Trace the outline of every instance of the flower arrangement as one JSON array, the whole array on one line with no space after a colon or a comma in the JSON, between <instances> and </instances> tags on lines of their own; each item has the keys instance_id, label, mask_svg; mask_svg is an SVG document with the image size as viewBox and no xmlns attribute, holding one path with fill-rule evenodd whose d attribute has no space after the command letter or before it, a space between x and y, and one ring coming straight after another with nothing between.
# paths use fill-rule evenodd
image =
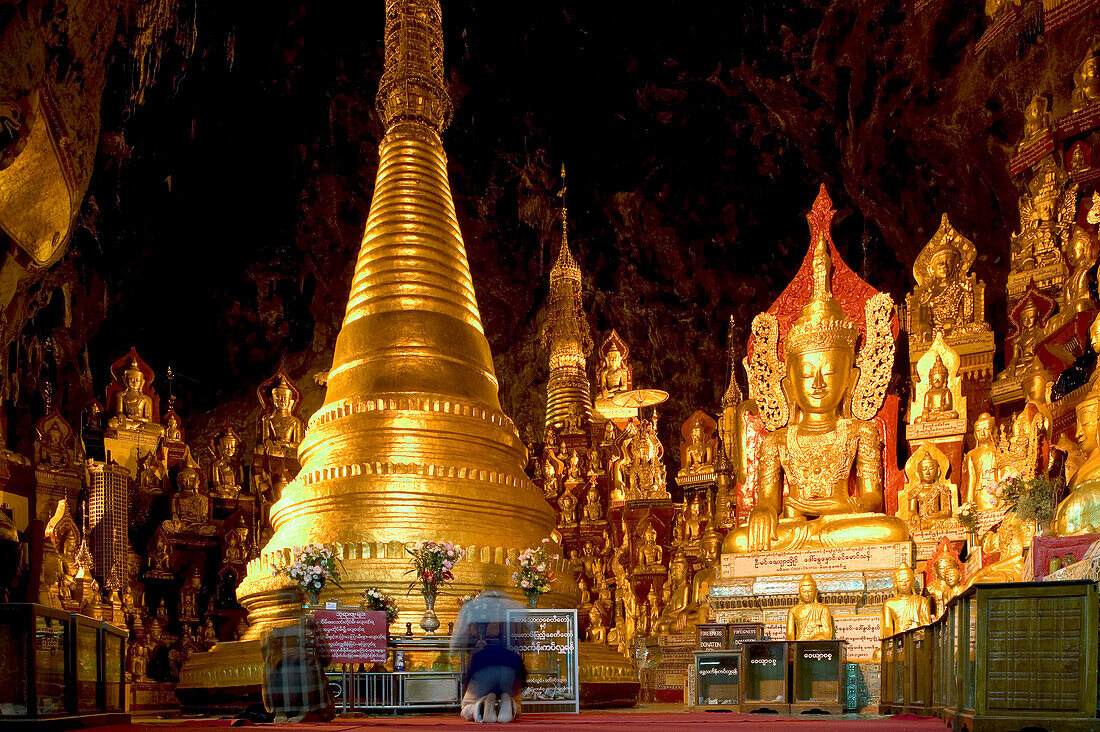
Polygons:
<instances>
[{"instance_id":1,"label":"flower arrangement","mask_svg":"<svg viewBox=\"0 0 1100 732\"><path fill-rule=\"evenodd\" d=\"M1015 510L1019 520L1045 522L1052 518L1055 510L1055 497L1063 484L1060 479L1051 480L1043 476L1038 476L1028 479L1018 475L1010 475L999 482L997 487L1000 496L1008 507Z\"/></svg>"},{"instance_id":2,"label":"flower arrangement","mask_svg":"<svg viewBox=\"0 0 1100 732\"><path fill-rule=\"evenodd\" d=\"M340 579L335 556L331 550L316 542L307 545L293 547L291 562L276 567L273 572L273 576L285 576L300 588L311 604L316 604L322 590L328 582L340 587Z\"/></svg>"},{"instance_id":3,"label":"flower arrangement","mask_svg":"<svg viewBox=\"0 0 1100 732\"><path fill-rule=\"evenodd\" d=\"M465 554L462 548L450 542L429 542L419 541L407 552L412 556L412 568L406 573L415 572L416 578L410 585L410 590L418 586L424 595L435 594L438 588L454 579L453 570L454 564L464 558Z\"/></svg>"},{"instance_id":4,"label":"flower arrangement","mask_svg":"<svg viewBox=\"0 0 1100 732\"><path fill-rule=\"evenodd\" d=\"M968 533L973 534L977 532L979 524L977 514L972 503L966 503L959 507L955 517L964 530Z\"/></svg>"},{"instance_id":5,"label":"flower arrangement","mask_svg":"<svg viewBox=\"0 0 1100 732\"><path fill-rule=\"evenodd\" d=\"M362 607L367 610L374 611L384 611L386 615L387 624L391 624L397 619L399 611L395 601L376 587L370 587L365 590L362 595Z\"/></svg>"},{"instance_id":6,"label":"flower arrangement","mask_svg":"<svg viewBox=\"0 0 1100 732\"><path fill-rule=\"evenodd\" d=\"M541 546L533 549L529 548L524 550L517 558L519 569L512 574L513 584L524 593L529 602L533 605L541 595L549 591L555 577L550 568L551 561L558 559L558 555L549 555L545 548Z\"/></svg>"}]
</instances>

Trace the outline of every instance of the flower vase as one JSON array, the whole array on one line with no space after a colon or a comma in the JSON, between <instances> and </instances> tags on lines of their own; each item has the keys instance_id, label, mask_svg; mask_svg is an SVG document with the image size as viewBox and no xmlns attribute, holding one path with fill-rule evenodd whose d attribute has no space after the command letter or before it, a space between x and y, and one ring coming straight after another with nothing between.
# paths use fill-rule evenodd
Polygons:
<instances>
[{"instance_id":1,"label":"flower vase","mask_svg":"<svg viewBox=\"0 0 1100 732\"><path fill-rule=\"evenodd\" d=\"M533 609L536 608L540 597L540 593L531 593L527 595L528 606Z\"/></svg>"},{"instance_id":2,"label":"flower vase","mask_svg":"<svg viewBox=\"0 0 1100 732\"><path fill-rule=\"evenodd\" d=\"M306 604L311 606L319 604L320 590L304 590L306 597Z\"/></svg>"},{"instance_id":3,"label":"flower vase","mask_svg":"<svg viewBox=\"0 0 1100 732\"><path fill-rule=\"evenodd\" d=\"M424 630L427 635L434 635L435 631L440 627L440 622L434 611L434 607L436 599L436 590L433 588L429 591L422 590L426 606L426 610L420 621L420 627Z\"/></svg>"}]
</instances>

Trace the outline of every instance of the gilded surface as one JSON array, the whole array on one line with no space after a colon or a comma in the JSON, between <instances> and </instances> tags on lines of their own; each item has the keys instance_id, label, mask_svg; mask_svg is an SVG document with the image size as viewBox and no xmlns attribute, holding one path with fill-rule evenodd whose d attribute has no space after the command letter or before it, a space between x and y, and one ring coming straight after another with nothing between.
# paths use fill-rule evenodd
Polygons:
<instances>
[{"instance_id":1,"label":"gilded surface","mask_svg":"<svg viewBox=\"0 0 1100 732\"><path fill-rule=\"evenodd\" d=\"M984 321L984 283L969 271L978 256L973 243L954 229L944 213L938 230L918 255L912 267L917 286L907 299L911 348L932 341L938 333L947 337L989 330L989 326Z\"/></svg>"},{"instance_id":2,"label":"gilded surface","mask_svg":"<svg viewBox=\"0 0 1100 732\"><path fill-rule=\"evenodd\" d=\"M966 419L966 399L962 393L962 380L959 374L960 357L945 341L942 334L938 332L929 349L917 362L918 381L915 385L915 397L910 409L910 424Z\"/></svg>"}]
</instances>

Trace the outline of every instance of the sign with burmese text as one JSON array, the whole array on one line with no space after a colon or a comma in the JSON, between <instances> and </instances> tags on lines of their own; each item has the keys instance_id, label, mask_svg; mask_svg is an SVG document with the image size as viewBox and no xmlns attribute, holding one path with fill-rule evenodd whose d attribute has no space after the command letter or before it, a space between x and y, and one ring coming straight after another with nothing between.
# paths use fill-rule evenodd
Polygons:
<instances>
[{"instance_id":1,"label":"sign with burmese text","mask_svg":"<svg viewBox=\"0 0 1100 732\"><path fill-rule=\"evenodd\" d=\"M527 681L522 693L524 712L566 712L579 713L579 642L576 609L544 609L514 608L507 611L507 645L523 658L527 672Z\"/></svg>"},{"instance_id":2,"label":"sign with burmese text","mask_svg":"<svg viewBox=\"0 0 1100 732\"><path fill-rule=\"evenodd\" d=\"M385 663L387 659L388 632L385 611L344 610L320 610L314 612L314 618L320 631L318 641L319 650L326 651L332 663L354 664L359 663Z\"/></svg>"},{"instance_id":3,"label":"sign with burmese text","mask_svg":"<svg viewBox=\"0 0 1100 732\"><path fill-rule=\"evenodd\" d=\"M759 577L769 575L789 575L822 572L850 572L896 568L900 564L912 565L912 544L908 541L889 544L851 547L822 548L788 551L757 552L738 554L722 554L721 565L723 578Z\"/></svg>"}]
</instances>

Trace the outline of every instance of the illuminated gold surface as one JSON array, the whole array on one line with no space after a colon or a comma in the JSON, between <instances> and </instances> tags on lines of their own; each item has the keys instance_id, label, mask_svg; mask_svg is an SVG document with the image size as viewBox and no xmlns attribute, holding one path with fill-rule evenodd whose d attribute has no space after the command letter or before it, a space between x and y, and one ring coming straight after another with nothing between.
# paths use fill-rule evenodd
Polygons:
<instances>
[{"instance_id":1,"label":"illuminated gold surface","mask_svg":"<svg viewBox=\"0 0 1100 732\"><path fill-rule=\"evenodd\" d=\"M1100 412L1100 396L1093 391L1077 405L1077 434L1080 448L1087 453L1087 458L1068 480L1071 493L1057 507L1052 525L1053 534L1061 536L1067 536L1096 532L1100 525L1100 451L1098 447L1098 416Z\"/></svg>"},{"instance_id":2,"label":"illuminated gold surface","mask_svg":"<svg viewBox=\"0 0 1100 732\"><path fill-rule=\"evenodd\" d=\"M905 464L906 486L898 495L899 518L907 522L913 532L941 528L950 521L958 506L957 487L946 480L950 467L948 456L932 442L925 441L915 450Z\"/></svg>"},{"instance_id":3,"label":"illuminated gold surface","mask_svg":"<svg viewBox=\"0 0 1100 732\"><path fill-rule=\"evenodd\" d=\"M954 229L944 213L937 231L917 256L912 270L917 286L907 299L908 329L912 350L933 341L934 337L941 334L949 339L989 330L988 324L984 322L984 283L969 271L978 257L973 243Z\"/></svg>"},{"instance_id":4,"label":"illuminated gold surface","mask_svg":"<svg viewBox=\"0 0 1100 732\"><path fill-rule=\"evenodd\" d=\"M817 585L812 576L807 574L799 582L799 602L788 610L787 618L786 639L792 641L805 641L832 640L835 635L834 621L830 610L819 598Z\"/></svg>"},{"instance_id":5,"label":"illuminated gold surface","mask_svg":"<svg viewBox=\"0 0 1100 732\"><path fill-rule=\"evenodd\" d=\"M862 418L843 416L847 402L852 413L872 416L882 402L884 372L888 376L893 360L893 344L889 329L889 297L877 295L867 300L866 338L857 363L854 352L859 330L836 301L831 290L831 261L827 236L832 210L823 188L811 216L813 293L785 337L785 369L781 371L776 352L760 360L754 397L774 398L781 393L787 400L785 408L761 406L761 414L770 413L772 425L786 412L787 424L769 433L762 442L757 476L756 505L749 514L748 524L728 533L723 544L723 552L734 553L805 548L816 546L843 546L904 541L909 537L907 526L898 518L877 513L883 509L882 439L875 424ZM754 331L766 337L763 351L775 348L777 337L775 318L754 320ZM849 497L847 482L854 468L858 495ZM790 488L784 497L784 483ZM870 386L859 384L866 378Z\"/></svg>"},{"instance_id":6,"label":"illuminated gold surface","mask_svg":"<svg viewBox=\"0 0 1100 732\"><path fill-rule=\"evenodd\" d=\"M255 639L264 627L298 616L300 599L297 589L272 576L273 566L294 546L317 541L333 548L340 560L341 588L327 588L323 596L354 604L365 587L376 586L400 598L400 623L418 620L424 609L417 597L406 598L409 542L447 539L468 548L471 554L455 567L455 582L446 591L458 597L489 586L510 587L507 558L538 544L555 528L552 510L523 471L525 449L510 419L500 409L490 350L482 328L465 249L454 209L439 132L446 124L450 109L442 79L439 3L433 0L392 0L387 3L386 68L378 101L388 128L380 147L380 159L373 199L328 380L325 404L310 419L298 453L302 468L271 509L272 536L259 558L252 561L237 594L252 623L246 638ZM548 606L572 606L575 588L559 586L543 602ZM455 616L458 606L442 600L437 607L443 623Z\"/></svg>"},{"instance_id":7,"label":"illuminated gold surface","mask_svg":"<svg viewBox=\"0 0 1100 732\"><path fill-rule=\"evenodd\" d=\"M894 578L895 594L883 604L880 623L881 637L885 638L904 631L931 623L931 615L928 598L916 594L914 587L915 579L913 569L905 564L897 568Z\"/></svg>"},{"instance_id":8,"label":"illuminated gold surface","mask_svg":"<svg viewBox=\"0 0 1100 732\"><path fill-rule=\"evenodd\" d=\"M918 381L915 385L915 395L910 414L910 423L915 424L948 420L966 419L966 399L962 394L962 380L959 374L960 357L945 341L942 333L937 333L927 352L917 362Z\"/></svg>"}]
</instances>

